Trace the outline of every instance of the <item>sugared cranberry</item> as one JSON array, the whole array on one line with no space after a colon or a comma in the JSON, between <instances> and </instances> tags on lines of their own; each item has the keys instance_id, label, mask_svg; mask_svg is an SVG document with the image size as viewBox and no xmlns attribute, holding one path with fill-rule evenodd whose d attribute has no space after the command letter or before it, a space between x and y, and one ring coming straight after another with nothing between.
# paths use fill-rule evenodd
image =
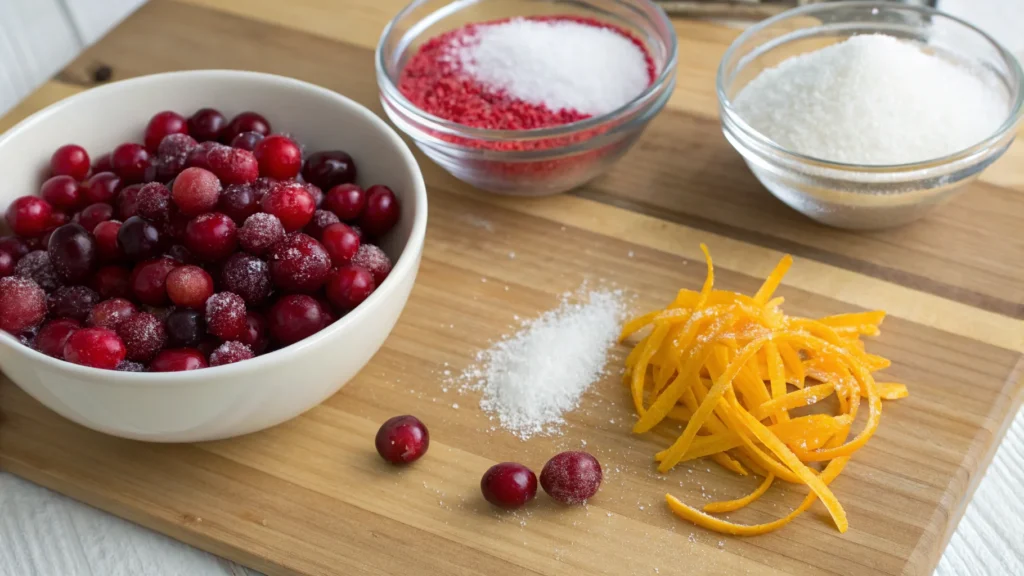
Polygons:
<instances>
[{"instance_id":1,"label":"sugared cranberry","mask_svg":"<svg viewBox=\"0 0 1024 576\"><path fill-rule=\"evenodd\" d=\"M392 267L392 263L386 254L378 246L371 244L361 244L356 254L351 261L352 265L361 267L369 271L373 274L374 280L377 286L380 286L390 273Z\"/></svg>"},{"instance_id":2,"label":"sugared cranberry","mask_svg":"<svg viewBox=\"0 0 1024 576\"><path fill-rule=\"evenodd\" d=\"M302 229L312 218L315 208L314 200L301 184L292 182L279 184L263 197L261 204L264 211L278 217L283 225L286 231L290 232Z\"/></svg>"},{"instance_id":3,"label":"sugared cranberry","mask_svg":"<svg viewBox=\"0 0 1024 576\"><path fill-rule=\"evenodd\" d=\"M54 318L69 318L80 322L85 321L93 307L100 301L99 295L93 290L84 286L61 286L48 296L48 308L50 316Z\"/></svg>"},{"instance_id":4,"label":"sugared cranberry","mask_svg":"<svg viewBox=\"0 0 1024 576\"><path fill-rule=\"evenodd\" d=\"M170 258L163 257L138 264L132 271L129 282L132 292L139 302L152 306L164 306L167 302L166 277L178 265L177 261Z\"/></svg>"},{"instance_id":5,"label":"sugared cranberry","mask_svg":"<svg viewBox=\"0 0 1024 576\"><path fill-rule=\"evenodd\" d=\"M50 218L53 211L52 206L46 201L41 198L30 196L24 196L15 200L6 210L6 221L11 230L16 234L23 237L34 237L46 232L50 223Z\"/></svg>"},{"instance_id":6,"label":"sugared cranberry","mask_svg":"<svg viewBox=\"0 0 1024 576\"><path fill-rule=\"evenodd\" d=\"M334 266L343 266L351 262L359 250L360 244L359 236L346 224L338 223L327 226L324 230L320 239Z\"/></svg>"},{"instance_id":7,"label":"sugared cranberry","mask_svg":"<svg viewBox=\"0 0 1024 576\"><path fill-rule=\"evenodd\" d=\"M165 182L174 178L187 166L188 157L198 144L192 137L186 134L170 134L163 139L158 148L156 160L157 164L156 179Z\"/></svg>"},{"instance_id":8,"label":"sugared cranberry","mask_svg":"<svg viewBox=\"0 0 1024 576\"><path fill-rule=\"evenodd\" d=\"M596 494L603 478L602 468L596 458L586 452L576 451L566 451L558 454L551 458L545 465L540 476L540 483L544 490L555 500L565 504L575 505L584 503Z\"/></svg>"},{"instance_id":9,"label":"sugared cranberry","mask_svg":"<svg viewBox=\"0 0 1024 576\"><path fill-rule=\"evenodd\" d=\"M343 150L317 152L309 156L303 165L302 172L303 179L314 184L323 190L328 190L340 184L352 183L356 181L357 173L356 166L351 156Z\"/></svg>"},{"instance_id":10,"label":"sugared cranberry","mask_svg":"<svg viewBox=\"0 0 1024 576\"><path fill-rule=\"evenodd\" d=\"M258 307L267 302L272 290L268 264L255 256L241 252L232 255L225 261L221 270L221 287L242 297L248 307Z\"/></svg>"},{"instance_id":11,"label":"sugared cranberry","mask_svg":"<svg viewBox=\"0 0 1024 576\"><path fill-rule=\"evenodd\" d=\"M250 347L256 355L261 354L265 351L269 344L269 337L267 323L263 316L255 311L249 310L246 315L247 325L247 333L240 341Z\"/></svg>"},{"instance_id":12,"label":"sugared cranberry","mask_svg":"<svg viewBox=\"0 0 1024 576\"><path fill-rule=\"evenodd\" d=\"M233 221L227 216L220 213L213 212L200 215L189 222L185 231L185 245L193 255L202 260L209 262L214 262L224 259L235 251L237 247L237 230Z\"/></svg>"},{"instance_id":13,"label":"sugared cranberry","mask_svg":"<svg viewBox=\"0 0 1024 576\"><path fill-rule=\"evenodd\" d=\"M7 236L3 237L0 237L0 250L4 251L10 254L16 262L30 252L30 248L20 239L15 236Z\"/></svg>"},{"instance_id":14,"label":"sugared cranberry","mask_svg":"<svg viewBox=\"0 0 1024 576\"><path fill-rule=\"evenodd\" d=\"M149 366L150 372L167 372L184 371L200 369L208 367L205 357L200 351L192 348L164 349L155 356Z\"/></svg>"},{"instance_id":15,"label":"sugared cranberry","mask_svg":"<svg viewBox=\"0 0 1024 576\"><path fill-rule=\"evenodd\" d=\"M214 292L214 282L210 274L198 266L187 265L178 267L169 273L166 280L166 289L171 302L180 307L196 309L203 309L206 301Z\"/></svg>"},{"instance_id":16,"label":"sugared cranberry","mask_svg":"<svg viewBox=\"0 0 1024 576\"><path fill-rule=\"evenodd\" d=\"M102 172L111 172L113 171L111 159L111 154L107 153L96 158L93 163L92 172L94 174Z\"/></svg>"},{"instance_id":17,"label":"sugared cranberry","mask_svg":"<svg viewBox=\"0 0 1024 576\"><path fill-rule=\"evenodd\" d=\"M280 183L277 180L266 177L261 177L252 183L254 193L257 203L261 202L264 197Z\"/></svg>"},{"instance_id":18,"label":"sugared cranberry","mask_svg":"<svg viewBox=\"0 0 1024 576\"><path fill-rule=\"evenodd\" d=\"M134 143L124 143L115 148L111 156L111 162L115 173L126 183L135 183L144 181L145 174L150 162L150 154L142 145Z\"/></svg>"},{"instance_id":19,"label":"sugared cranberry","mask_svg":"<svg viewBox=\"0 0 1024 576\"><path fill-rule=\"evenodd\" d=\"M378 452L385 460L393 464L407 464L417 460L425 454L429 446L429 433L425 425L416 417L409 415L403 415L390 418L380 427L375 438L375 445Z\"/></svg>"},{"instance_id":20,"label":"sugared cranberry","mask_svg":"<svg viewBox=\"0 0 1024 576\"><path fill-rule=\"evenodd\" d=\"M121 266L111 265L100 267L94 274L90 285L103 299L112 298L123 298L130 295L129 281L130 275L130 270Z\"/></svg>"},{"instance_id":21,"label":"sugared cranberry","mask_svg":"<svg viewBox=\"0 0 1024 576\"><path fill-rule=\"evenodd\" d=\"M65 175L70 177L76 181L81 181L87 179L90 169L90 159L86 151L83 147L73 144L69 144L59 147L52 155L50 161L51 174L55 176Z\"/></svg>"},{"instance_id":22,"label":"sugared cranberry","mask_svg":"<svg viewBox=\"0 0 1024 576\"><path fill-rule=\"evenodd\" d=\"M78 223L88 231L92 232L98 224L112 219L114 210L110 204L106 203L94 203L83 209L79 214Z\"/></svg>"},{"instance_id":23,"label":"sugared cranberry","mask_svg":"<svg viewBox=\"0 0 1024 576\"><path fill-rule=\"evenodd\" d=\"M204 313L194 310L178 309L170 313L165 322L168 339L168 345L174 347L195 347L201 342L206 332Z\"/></svg>"},{"instance_id":24,"label":"sugared cranberry","mask_svg":"<svg viewBox=\"0 0 1024 576\"><path fill-rule=\"evenodd\" d=\"M126 350L124 344L114 331L104 328L90 327L75 331L68 339L64 347L63 356L66 361L86 366L105 369L115 369L125 358Z\"/></svg>"},{"instance_id":25,"label":"sugared cranberry","mask_svg":"<svg viewBox=\"0 0 1024 576\"><path fill-rule=\"evenodd\" d=\"M71 223L57 228L51 236L48 246L48 252L51 263L59 279L68 284L78 284L86 281L95 269L98 262L98 256L95 238L81 224Z\"/></svg>"},{"instance_id":26,"label":"sugared cranberry","mask_svg":"<svg viewBox=\"0 0 1024 576\"><path fill-rule=\"evenodd\" d=\"M379 237L391 230L398 221L400 209L398 201L391 189L382 185L373 185L367 191L367 203L359 222L364 231L372 237Z\"/></svg>"},{"instance_id":27,"label":"sugared cranberry","mask_svg":"<svg viewBox=\"0 0 1024 576\"><path fill-rule=\"evenodd\" d=\"M133 216L137 215L138 195L142 188L143 184L133 184L122 189L118 195L116 203L117 207L117 211L119 218L122 222Z\"/></svg>"},{"instance_id":28,"label":"sugared cranberry","mask_svg":"<svg viewBox=\"0 0 1024 576\"><path fill-rule=\"evenodd\" d=\"M156 153L160 144L166 136L173 134L188 134L188 126L184 117L172 111L163 111L154 115L150 120L145 130L144 141L146 149L151 153Z\"/></svg>"},{"instance_id":29,"label":"sugared cranberry","mask_svg":"<svg viewBox=\"0 0 1024 576\"><path fill-rule=\"evenodd\" d=\"M329 300L338 311L345 311L353 309L368 298L376 287L371 273L360 267L346 265L332 272L327 280L326 293Z\"/></svg>"},{"instance_id":30,"label":"sugared cranberry","mask_svg":"<svg viewBox=\"0 0 1024 576\"><path fill-rule=\"evenodd\" d=\"M15 275L30 279L45 291L50 292L56 289L60 284L59 280L46 250L36 250L29 253L19 260L15 266Z\"/></svg>"},{"instance_id":31,"label":"sugared cranberry","mask_svg":"<svg viewBox=\"0 0 1024 576\"><path fill-rule=\"evenodd\" d=\"M321 330L326 324L326 318L322 309L315 299L307 295L293 294L283 296L276 301L270 309L267 315L267 321L270 334L275 341L284 346L297 342Z\"/></svg>"},{"instance_id":32,"label":"sugared cranberry","mask_svg":"<svg viewBox=\"0 0 1024 576\"><path fill-rule=\"evenodd\" d=\"M217 204L221 190L221 185L216 175L208 170L193 167L187 168L180 173L175 180L172 192L172 197L174 202L183 214L194 217L212 210Z\"/></svg>"},{"instance_id":33,"label":"sugared cranberry","mask_svg":"<svg viewBox=\"0 0 1024 576\"><path fill-rule=\"evenodd\" d=\"M43 183L40 190L40 196L51 205L53 209L57 210L70 212L75 210L81 205L81 195L79 183L75 178L67 175L58 175L50 178Z\"/></svg>"},{"instance_id":34,"label":"sugared cranberry","mask_svg":"<svg viewBox=\"0 0 1024 576\"><path fill-rule=\"evenodd\" d=\"M492 466L483 476L481 480L481 490L486 500L496 506L506 509L515 509L524 505L535 497L537 489L537 477L528 467L512 462L504 462Z\"/></svg>"},{"instance_id":35,"label":"sugared cranberry","mask_svg":"<svg viewBox=\"0 0 1024 576\"><path fill-rule=\"evenodd\" d=\"M248 217L256 213L259 208L252 185L247 183L245 184L233 184L226 187L219 197L217 209L231 218L240 227Z\"/></svg>"},{"instance_id":36,"label":"sugared cranberry","mask_svg":"<svg viewBox=\"0 0 1024 576\"><path fill-rule=\"evenodd\" d=\"M0 329L16 335L28 329L36 326L43 321L47 311L46 295L43 289L31 279L19 276L9 276L0 279Z\"/></svg>"},{"instance_id":37,"label":"sugared cranberry","mask_svg":"<svg viewBox=\"0 0 1024 576\"><path fill-rule=\"evenodd\" d=\"M335 186L329 190L324 201L327 209L335 213L341 220L350 222L358 219L363 213L367 201L366 192L356 184L348 183Z\"/></svg>"},{"instance_id":38,"label":"sugared cranberry","mask_svg":"<svg viewBox=\"0 0 1024 576\"><path fill-rule=\"evenodd\" d=\"M331 268L330 258L320 243L305 234L297 233L288 236L272 247L268 253L271 277L275 285L283 291L312 293L324 285Z\"/></svg>"},{"instance_id":39,"label":"sugared cranberry","mask_svg":"<svg viewBox=\"0 0 1024 576\"><path fill-rule=\"evenodd\" d=\"M115 370L122 372L133 372L138 373L146 371L146 366L142 363L126 360L118 365Z\"/></svg>"},{"instance_id":40,"label":"sugared cranberry","mask_svg":"<svg viewBox=\"0 0 1024 576\"><path fill-rule=\"evenodd\" d=\"M109 220L99 223L93 230L93 235L95 239L98 261L102 263L106 263L115 262L121 260L124 256L118 243L117 238L121 226L121 222L114 220Z\"/></svg>"},{"instance_id":41,"label":"sugared cranberry","mask_svg":"<svg viewBox=\"0 0 1024 576\"><path fill-rule=\"evenodd\" d=\"M123 321L134 315L137 311L135 305L125 298L116 297L101 301L93 306L86 319L86 325L114 329Z\"/></svg>"},{"instance_id":42,"label":"sugared cranberry","mask_svg":"<svg viewBox=\"0 0 1024 576\"><path fill-rule=\"evenodd\" d=\"M308 235L319 241L322 240L322 234L324 229L329 226L340 222L339 218L332 212L325 210L316 210L311 221L306 226L303 231Z\"/></svg>"},{"instance_id":43,"label":"sugared cranberry","mask_svg":"<svg viewBox=\"0 0 1024 576\"><path fill-rule=\"evenodd\" d=\"M151 360L164 346L166 342L166 332L162 321L150 313L143 312L131 316L118 324L116 328L116 332L123 342L126 349L126 358L133 361L144 362Z\"/></svg>"},{"instance_id":44,"label":"sugared cranberry","mask_svg":"<svg viewBox=\"0 0 1024 576\"><path fill-rule=\"evenodd\" d=\"M226 185L252 183L259 175L259 169L256 158L252 152L237 148L222 146L209 151L207 155L207 161L210 171L214 173L221 182Z\"/></svg>"},{"instance_id":45,"label":"sugared cranberry","mask_svg":"<svg viewBox=\"0 0 1024 576\"><path fill-rule=\"evenodd\" d=\"M285 230L279 219L271 214L260 212L248 217L238 232L239 244L248 252L260 256L285 237Z\"/></svg>"},{"instance_id":46,"label":"sugared cranberry","mask_svg":"<svg viewBox=\"0 0 1024 576\"><path fill-rule=\"evenodd\" d=\"M271 133L271 127L268 121L260 114L253 112L243 112L234 117L225 129L221 131L220 141L224 143L229 143L239 134L245 132L256 132L265 136Z\"/></svg>"},{"instance_id":47,"label":"sugared cranberry","mask_svg":"<svg viewBox=\"0 0 1024 576\"><path fill-rule=\"evenodd\" d=\"M301 150L295 142L286 136L275 134L266 137L258 143L254 151L255 157L259 165L259 174L280 180L291 179L298 174L302 166Z\"/></svg>"},{"instance_id":48,"label":"sugared cranberry","mask_svg":"<svg viewBox=\"0 0 1024 576\"><path fill-rule=\"evenodd\" d=\"M325 195L323 191L320 188L313 184L308 182L302 182L302 186L310 193L314 200L314 204L317 209L321 208L324 201Z\"/></svg>"},{"instance_id":49,"label":"sugared cranberry","mask_svg":"<svg viewBox=\"0 0 1024 576\"><path fill-rule=\"evenodd\" d=\"M15 258L8 252L0 249L0 278L9 276L14 273L15 263Z\"/></svg>"},{"instance_id":50,"label":"sugared cranberry","mask_svg":"<svg viewBox=\"0 0 1024 576\"><path fill-rule=\"evenodd\" d=\"M223 145L213 141L206 141L201 143L191 150L186 159L186 167L195 167L209 170L208 155L211 151Z\"/></svg>"},{"instance_id":51,"label":"sugared cranberry","mask_svg":"<svg viewBox=\"0 0 1024 576\"><path fill-rule=\"evenodd\" d=\"M122 178L113 172L97 172L83 183L81 190L82 200L82 204L107 203L112 203L122 185Z\"/></svg>"},{"instance_id":52,"label":"sugared cranberry","mask_svg":"<svg viewBox=\"0 0 1024 576\"><path fill-rule=\"evenodd\" d=\"M160 231L155 225L139 216L133 216L123 223L118 232L118 241L124 254L129 260L138 261L149 259L155 257L160 253L161 243Z\"/></svg>"},{"instance_id":53,"label":"sugared cranberry","mask_svg":"<svg viewBox=\"0 0 1024 576\"><path fill-rule=\"evenodd\" d=\"M220 134L224 129L227 124L227 120L225 116L217 110L210 108L203 108L198 110L188 119L187 124L188 130L190 135L200 142L213 141L217 140Z\"/></svg>"},{"instance_id":54,"label":"sugared cranberry","mask_svg":"<svg viewBox=\"0 0 1024 576\"><path fill-rule=\"evenodd\" d=\"M259 132L244 132L237 135L231 140L230 145L235 148L239 148L250 152L254 151L257 144L264 139L264 135Z\"/></svg>"},{"instance_id":55,"label":"sugared cranberry","mask_svg":"<svg viewBox=\"0 0 1024 576\"><path fill-rule=\"evenodd\" d=\"M57 358L63 358L63 354L64 346L71 335L76 331L81 328L81 324L76 320L65 318L48 321L41 327L33 342L33 347L40 352L49 356Z\"/></svg>"},{"instance_id":56,"label":"sugared cranberry","mask_svg":"<svg viewBox=\"0 0 1024 576\"><path fill-rule=\"evenodd\" d=\"M241 340L247 334L248 328L246 320L246 307L243 299L236 294L229 292L219 292L210 297L206 303L205 318L208 333L223 341L234 340Z\"/></svg>"},{"instance_id":57,"label":"sugared cranberry","mask_svg":"<svg viewBox=\"0 0 1024 576\"><path fill-rule=\"evenodd\" d=\"M249 347L243 343L238 341L229 341L222 344L209 355L209 366L217 366L235 363L253 358L255 355Z\"/></svg>"},{"instance_id":58,"label":"sugared cranberry","mask_svg":"<svg viewBox=\"0 0 1024 576\"><path fill-rule=\"evenodd\" d=\"M139 191L137 197L137 215L151 222L165 222L169 219L171 200L171 192L166 186L158 182L151 182L144 185Z\"/></svg>"}]
</instances>

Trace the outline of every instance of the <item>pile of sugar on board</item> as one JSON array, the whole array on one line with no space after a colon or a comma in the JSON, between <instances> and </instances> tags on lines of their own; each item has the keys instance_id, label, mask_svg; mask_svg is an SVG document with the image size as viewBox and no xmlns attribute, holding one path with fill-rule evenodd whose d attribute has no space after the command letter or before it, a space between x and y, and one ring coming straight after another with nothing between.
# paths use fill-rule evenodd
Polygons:
<instances>
[{"instance_id":1,"label":"pile of sugar on board","mask_svg":"<svg viewBox=\"0 0 1024 576\"><path fill-rule=\"evenodd\" d=\"M560 306L524 323L517 332L497 342L477 355L476 364L466 369L459 378L463 389L482 391L481 408L498 418L502 427L524 440L536 435L556 434L564 414L577 408L584 391L604 374L608 351L616 343L625 309L624 299L619 291L593 290L588 293L581 291L576 298L564 297Z\"/></svg>"},{"instance_id":2,"label":"pile of sugar on board","mask_svg":"<svg viewBox=\"0 0 1024 576\"><path fill-rule=\"evenodd\" d=\"M732 103L736 111L748 124L786 149L824 160L853 164L888 165L925 161L954 153L978 143L994 133L1007 116L1008 103L1005 91L994 78L940 55L923 51L919 45L884 35L857 35L843 42L785 60L777 66L763 71L739 92Z\"/></svg>"}]
</instances>

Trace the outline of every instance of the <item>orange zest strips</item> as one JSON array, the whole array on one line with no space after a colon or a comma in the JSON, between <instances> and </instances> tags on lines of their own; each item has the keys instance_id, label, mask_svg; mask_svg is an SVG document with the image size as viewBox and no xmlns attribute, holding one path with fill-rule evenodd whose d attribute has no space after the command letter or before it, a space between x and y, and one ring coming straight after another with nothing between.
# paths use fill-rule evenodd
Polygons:
<instances>
[{"instance_id":1,"label":"orange zest strips","mask_svg":"<svg viewBox=\"0 0 1024 576\"><path fill-rule=\"evenodd\" d=\"M751 493L741 498L735 500L714 502L708 504L704 506L704 511L712 513L724 513L738 510L748 505L756 500L768 490L775 478L774 474L769 473L761 484Z\"/></svg>"}]
</instances>

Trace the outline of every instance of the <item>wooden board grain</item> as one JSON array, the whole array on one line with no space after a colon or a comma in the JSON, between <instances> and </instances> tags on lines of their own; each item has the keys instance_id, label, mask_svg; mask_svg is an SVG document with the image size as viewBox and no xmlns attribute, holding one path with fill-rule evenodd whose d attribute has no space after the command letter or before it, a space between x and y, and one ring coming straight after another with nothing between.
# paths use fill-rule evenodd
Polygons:
<instances>
[{"instance_id":1,"label":"wooden board grain","mask_svg":"<svg viewBox=\"0 0 1024 576\"><path fill-rule=\"evenodd\" d=\"M1012 220L1024 211L1021 192L988 180L917 226L884 233L856 235L819 227L791 213L759 188L722 140L711 111L689 106L678 90L670 109L658 118L632 152L606 176L570 196L529 200L491 197L468 189L421 157L431 196L430 222L421 275L400 322L380 353L342 392L303 416L269 431L222 442L175 446L151 445L102 436L60 419L6 381L0 382L0 468L270 574L929 574L1020 398L1024 330L1019 263L1024 250ZM654 473L650 455L668 441L660 435L633 436L631 409L614 371L626 349L617 347L609 375L594 385L559 437L521 441L492 427L473 394L461 395L446 383L445 371L458 373L486 343L511 331L516 317L535 317L583 282L612 284L634 295L637 309L663 304L680 286L697 287L704 276L696 242L707 241L716 257L722 287L752 291L783 250L800 256L782 292L791 313L824 314L878 306L893 313L870 350L894 359L886 375L909 383L911 398L886 405L881 430L833 486L850 514L851 531L838 535L819 506L781 532L757 538L727 538L698 529L670 515L662 500L667 491L693 503L743 494L755 484L700 461L663 476ZM369 45L397 2L354 0L341 13L327 0L307 0L277 13L270 2L151 2L2 122L0 128L62 96L85 88L96 64L112 65L116 78L186 68L246 68L291 75L337 90L379 111ZM478 476L496 460L519 460L538 470L552 453L584 445L602 461L608 476L602 491L586 509L561 510L542 497L526 513L496 514L478 496ZM404 471L382 465L371 447L377 424L395 413L417 413L433 432L430 456ZM679 22L693 51L680 66L695 71L682 78L680 90L712 98L713 62L735 32L710 25ZM803 498L798 489L774 490L734 519L753 523L782 515Z\"/></svg>"}]
</instances>

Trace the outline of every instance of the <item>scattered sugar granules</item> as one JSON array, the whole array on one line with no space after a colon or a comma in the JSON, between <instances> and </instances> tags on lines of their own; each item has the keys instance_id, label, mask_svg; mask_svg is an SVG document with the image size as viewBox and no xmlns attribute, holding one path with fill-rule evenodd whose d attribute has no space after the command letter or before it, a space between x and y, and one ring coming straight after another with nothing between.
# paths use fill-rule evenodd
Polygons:
<instances>
[{"instance_id":1,"label":"scattered sugar granules","mask_svg":"<svg viewBox=\"0 0 1024 576\"><path fill-rule=\"evenodd\" d=\"M732 105L742 119L782 147L816 158L842 163L880 165L918 162L942 157L975 145L994 133L1007 116L1009 104L1005 92L993 77L944 57L923 51L918 45L882 34L853 36L846 41L787 59L775 67L764 70L738 93Z\"/></svg>"},{"instance_id":2,"label":"scattered sugar granules","mask_svg":"<svg viewBox=\"0 0 1024 576\"><path fill-rule=\"evenodd\" d=\"M603 374L608 351L615 343L625 309L623 296L620 291L594 290L577 298L565 297L559 307L523 324L519 331L497 342L477 355L477 364L466 369L460 377L464 388L484 392L480 404L483 410L497 416L502 427L524 440L538 434L553 434L564 421L563 414L577 408L582 394Z\"/></svg>"}]
</instances>

